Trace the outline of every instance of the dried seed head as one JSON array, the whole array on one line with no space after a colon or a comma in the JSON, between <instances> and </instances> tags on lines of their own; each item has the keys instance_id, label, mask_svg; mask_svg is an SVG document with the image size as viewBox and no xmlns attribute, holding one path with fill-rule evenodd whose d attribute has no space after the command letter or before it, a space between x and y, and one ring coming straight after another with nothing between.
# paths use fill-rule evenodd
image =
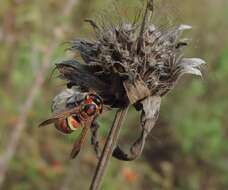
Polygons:
<instances>
[{"instance_id":1,"label":"dried seed head","mask_svg":"<svg viewBox=\"0 0 228 190\"><path fill-rule=\"evenodd\" d=\"M97 37L95 41L82 40L80 39L72 41L70 50L79 52L84 62L83 67L76 61L72 60L70 64L63 62L56 66L60 68L61 75L72 83L87 88L91 88L99 92L105 96L104 98L109 99L109 95L114 94L114 98L116 101L126 95L121 84L121 81L128 80L134 82L139 78L142 79L150 90L152 96L163 96L169 92L173 88L180 77L184 74L192 74L201 76L200 68L205 62L198 58L184 58L182 54L183 47L188 46L188 40L181 38L182 33L186 30L192 29L190 25L180 25L176 27L168 27L164 28L148 23L150 16L149 14L152 10L152 1L149 1L147 8L144 15L143 20L136 23L121 23L115 26L106 27L107 25L100 26L92 20L86 20L93 27ZM92 78L97 81L95 85L84 82L78 82L84 77L80 75L72 77L68 75L77 74L74 72L65 72L70 70L66 68L69 67L74 68L82 72L89 74L87 78ZM105 87L112 85L113 87L108 89ZM101 89L105 88L106 93ZM95 86L99 84L99 88Z\"/></svg>"},{"instance_id":2,"label":"dried seed head","mask_svg":"<svg viewBox=\"0 0 228 190\"><path fill-rule=\"evenodd\" d=\"M128 155L118 146L114 149L113 156L122 160L134 160L141 154L147 137L152 128L153 128L158 117L161 101L161 97L167 94L175 85L178 80L185 74L191 74L201 76L200 66L205 64L204 60L197 58L184 58L182 49L188 45L189 40L181 37L184 31L191 29L191 26L187 25L172 26L166 25L162 27L150 22L153 11L153 0L148 0L147 6L141 20L135 19L134 23L126 22L124 23L122 17L119 24L114 25L104 17L102 23L98 24L92 20L86 20L93 28L97 38L93 41L79 39L73 40L69 49L74 52L80 53L83 63L80 63L75 59L63 61L55 65L60 73L60 77L68 81L68 87L76 86L78 89L71 88L71 90L61 93L54 98L53 104L53 108L57 109L63 104L67 107L77 103L76 97L83 96L83 92L94 91L102 97L104 104L112 107L123 108L130 103L134 104L137 110L142 110L140 126L142 131L139 137L132 146ZM62 97L64 102L59 102Z\"/></svg>"}]
</instances>

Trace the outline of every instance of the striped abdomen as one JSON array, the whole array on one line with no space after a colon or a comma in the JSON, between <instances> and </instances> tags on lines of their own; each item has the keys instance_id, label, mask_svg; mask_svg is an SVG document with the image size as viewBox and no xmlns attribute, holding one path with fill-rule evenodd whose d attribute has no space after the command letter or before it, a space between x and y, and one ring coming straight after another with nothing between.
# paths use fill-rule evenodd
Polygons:
<instances>
[{"instance_id":1,"label":"striped abdomen","mask_svg":"<svg viewBox=\"0 0 228 190\"><path fill-rule=\"evenodd\" d=\"M55 122L55 127L60 131L66 134L70 134L71 133L80 127L82 122L87 121L87 119L95 115L96 113L96 105L94 104L85 104L85 105L82 109L77 115L71 116L70 116L66 118L59 119L59 120Z\"/></svg>"},{"instance_id":2,"label":"striped abdomen","mask_svg":"<svg viewBox=\"0 0 228 190\"><path fill-rule=\"evenodd\" d=\"M69 134L71 133L80 127L80 122L73 116L69 116L69 117L61 119L59 119L59 120L55 122L55 126L57 130L61 131L62 133Z\"/></svg>"}]
</instances>

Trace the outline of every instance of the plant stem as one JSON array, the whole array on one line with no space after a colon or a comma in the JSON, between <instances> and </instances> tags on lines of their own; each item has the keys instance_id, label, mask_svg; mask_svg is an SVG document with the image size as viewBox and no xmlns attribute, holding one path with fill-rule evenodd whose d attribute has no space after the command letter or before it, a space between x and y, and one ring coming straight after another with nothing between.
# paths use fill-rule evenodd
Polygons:
<instances>
[{"instance_id":1,"label":"plant stem","mask_svg":"<svg viewBox=\"0 0 228 190\"><path fill-rule=\"evenodd\" d=\"M96 168L95 173L93 177L92 182L90 186L90 190L98 190L101 184L102 178L104 174L107 167L109 161L112 155L113 149L114 149L117 142L118 137L121 127L122 126L126 115L128 111L129 106L125 107L127 108L119 109L116 113L115 118L113 122L112 126L110 130L105 144L100 158Z\"/></svg>"}]
</instances>

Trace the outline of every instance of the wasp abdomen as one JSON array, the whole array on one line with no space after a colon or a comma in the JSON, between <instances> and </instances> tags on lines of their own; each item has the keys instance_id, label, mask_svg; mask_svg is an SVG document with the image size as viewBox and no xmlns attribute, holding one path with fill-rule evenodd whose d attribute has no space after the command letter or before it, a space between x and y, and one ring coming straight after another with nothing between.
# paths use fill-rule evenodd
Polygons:
<instances>
[{"instance_id":1,"label":"wasp abdomen","mask_svg":"<svg viewBox=\"0 0 228 190\"><path fill-rule=\"evenodd\" d=\"M77 119L77 118L73 116L69 116L69 117L62 119L58 120L55 124L56 129L57 129L63 133L68 134L72 133L74 131L80 127L80 123Z\"/></svg>"}]
</instances>

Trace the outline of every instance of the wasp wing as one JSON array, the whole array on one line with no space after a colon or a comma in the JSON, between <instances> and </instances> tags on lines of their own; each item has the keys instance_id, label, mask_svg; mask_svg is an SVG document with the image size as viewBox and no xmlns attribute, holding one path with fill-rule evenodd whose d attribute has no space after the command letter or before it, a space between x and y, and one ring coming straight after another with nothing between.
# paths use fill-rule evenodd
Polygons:
<instances>
[{"instance_id":1,"label":"wasp wing","mask_svg":"<svg viewBox=\"0 0 228 190\"><path fill-rule=\"evenodd\" d=\"M81 102L84 100L86 93L82 93L78 88L74 88L70 89L66 89L61 92L53 98L52 103L51 109L53 113L53 116L51 117L39 124L39 127L41 127L54 123L59 119L62 118L67 117L73 114L78 114L81 108Z\"/></svg>"},{"instance_id":2,"label":"wasp wing","mask_svg":"<svg viewBox=\"0 0 228 190\"><path fill-rule=\"evenodd\" d=\"M80 135L79 139L76 140L73 146L70 156L71 159L73 159L77 156L80 151L81 147L84 142L86 138L86 135L88 131L89 127L87 126L85 126L82 131Z\"/></svg>"},{"instance_id":3,"label":"wasp wing","mask_svg":"<svg viewBox=\"0 0 228 190\"><path fill-rule=\"evenodd\" d=\"M70 109L79 106L84 99L87 93L85 93L81 92L79 88L73 87L75 88L67 89L66 89L61 92L53 98L52 103L52 104L51 108L53 113L55 114L63 112L68 109Z\"/></svg>"},{"instance_id":4,"label":"wasp wing","mask_svg":"<svg viewBox=\"0 0 228 190\"><path fill-rule=\"evenodd\" d=\"M93 118L91 119L90 119L82 125L84 125L84 126L79 138L76 140L73 146L70 156L71 159L74 159L79 153L82 145L84 144L86 137L88 131L94 118Z\"/></svg>"},{"instance_id":5,"label":"wasp wing","mask_svg":"<svg viewBox=\"0 0 228 190\"><path fill-rule=\"evenodd\" d=\"M46 120L39 124L39 127L45 126L53 123L59 119L68 117L72 115L76 115L80 112L82 105L80 105L76 107L68 110L66 110L60 113L52 115L54 116Z\"/></svg>"}]
</instances>

